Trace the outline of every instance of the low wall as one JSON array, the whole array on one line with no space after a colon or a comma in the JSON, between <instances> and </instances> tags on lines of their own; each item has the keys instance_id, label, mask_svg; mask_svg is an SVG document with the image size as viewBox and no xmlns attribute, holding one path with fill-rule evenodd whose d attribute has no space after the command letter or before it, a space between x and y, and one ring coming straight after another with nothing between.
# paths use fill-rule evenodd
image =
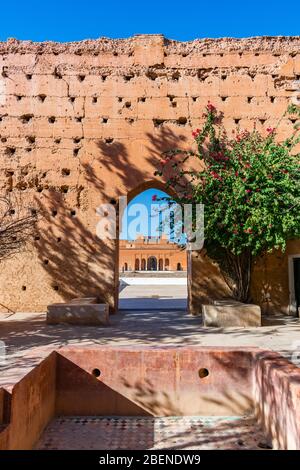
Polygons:
<instances>
[{"instance_id":1,"label":"low wall","mask_svg":"<svg viewBox=\"0 0 300 470\"><path fill-rule=\"evenodd\" d=\"M300 449L300 369L278 354L253 348L209 348L193 347L179 348L169 347L159 348L155 347L121 348L107 346L95 348L64 348L53 352L13 387L11 395L5 389L0 389L0 449L32 449L47 424L56 415L174 416L195 415L221 416L255 414L265 433L276 449Z\"/></svg>"}]
</instances>

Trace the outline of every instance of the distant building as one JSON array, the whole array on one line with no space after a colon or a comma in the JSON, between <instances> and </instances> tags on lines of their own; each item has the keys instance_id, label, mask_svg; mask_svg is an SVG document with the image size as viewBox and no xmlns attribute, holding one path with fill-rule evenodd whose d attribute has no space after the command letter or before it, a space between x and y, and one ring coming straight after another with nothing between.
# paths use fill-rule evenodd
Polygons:
<instances>
[{"instance_id":1,"label":"distant building","mask_svg":"<svg viewBox=\"0 0 300 470\"><path fill-rule=\"evenodd\" d=\"M121 272L130 271L186 271L187 267L187 260L186 251L180 248L177 244L170 241L164 234L162 237L147 237L139 236L135 241L125 240L120 240L120 251L119 264Z\"/></svg>"}]
</instances>

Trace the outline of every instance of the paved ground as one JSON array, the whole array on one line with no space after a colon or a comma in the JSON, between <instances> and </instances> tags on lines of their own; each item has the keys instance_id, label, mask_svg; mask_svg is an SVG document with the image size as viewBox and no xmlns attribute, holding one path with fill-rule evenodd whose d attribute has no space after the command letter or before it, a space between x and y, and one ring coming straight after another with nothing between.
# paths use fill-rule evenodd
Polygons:
<instances>
[{"instance_id":1,"label":"paved ground","mask_svg":"<svg viewBox=\"0 0 300 470\"><path fill-rule=\"evenodd\" d=\"M161 284L155 284L159 281L155 278L151 284L151 279L133 279L125 279L121 285L119 297L119 305L120 309L132 310L155 309L174 309L178 310L187 308L187 290L186 279L177 279L178 284L174 285L164 283L167 281L172 281L172 279L161 279Z\"/></svg>"},{"instance_id":2,"label":"paved ground","mask_svg":"<svg viewBox=\"0 0 300 470\"><path fill-rule=\"evenodd\" d=\"M6 349L6 358L0 367L0 385L10 386L22 377L35 364L52 350L69 345L85 346L106 345L123 346L145 344L143 345L210 346L256 346L279 351L298 363L300 356L300 324L299 319L282 317L272 318L264 318L264 326L248 328L208 328L202 326L200 317L189 316L185 311L167 310L123 311L111 317L111 326L105 328L88 326L47 325L45 321L46 313L21 313L10 315L3 315L3 319L0 323L0 340L4 341Z\"/></svg>"},{"instance_id":3,"label":"paved ground","mask_svg":"<svg viewBox=\"0 0 300 470\"><path fill-rule=\"evenodd\" d=\"M266 448L268 445L261 430L251 417L195 417L191 416L155 418L151 417L81 417L59 417L53 420L47 427L36 446L36 449L48 450L53 449L111 450L122 449L165 449L170 450L174 449L187 450L194 449L198 450L229 449L247 450L252 449L258 450Z\"/></svg>"}]
</instances>

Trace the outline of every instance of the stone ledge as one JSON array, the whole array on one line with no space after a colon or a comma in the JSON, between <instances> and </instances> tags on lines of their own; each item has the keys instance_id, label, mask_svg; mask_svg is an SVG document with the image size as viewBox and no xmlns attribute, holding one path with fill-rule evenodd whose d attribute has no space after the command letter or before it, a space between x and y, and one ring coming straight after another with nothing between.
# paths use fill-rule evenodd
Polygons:
<instances>
[{"instance_id":1,"label":"stone ledge","mask_svg":"<svg viewBox=\"0 0 300 470\"><path fill-rule=\"evenodd\" d=\"M47 307L47 315L46 320L47 324L55 324L64 323L76 325L98 325L105 326L109 325L109 308L107 304L99 304L88 302L92 299L76 299L76 302L72 301L69 303L62 303L52 304Z\"/></svg>"},{"instance_id":2,"label":"stone ledge","mask_svg":"<svg viewBox=\"0 0 300 470\"><path fill-rule=\"evenodd\" d=\"M258 305L250 304L246 304L232 300L227 300L223 301L214 301L214 304L210 305L202 305L203 322L204 326L215 327L256 327L261 326L261 310Z\"/></svg>"}]
</instances>

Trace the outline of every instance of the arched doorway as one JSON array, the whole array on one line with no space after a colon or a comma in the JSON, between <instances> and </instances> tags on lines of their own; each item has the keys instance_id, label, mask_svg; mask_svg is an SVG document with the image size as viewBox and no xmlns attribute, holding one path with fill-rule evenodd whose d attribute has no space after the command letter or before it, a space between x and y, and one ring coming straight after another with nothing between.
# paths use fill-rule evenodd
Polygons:
<instances>
[{"instance_id":1,"label":"arched doorway","mask_svg":"<svg viewBox=\"0 0 300 470\"><path fill-rule=\"evenodd\" d=\"M125 272L121 279L128 285L119 292L119 309L128 311L148 308L152 310L169 309L185 310L187 305L187 293L186 264L182 260L182 249L179 245L179 240L171 239L171 232L165 233L159 224L153 232L151 226L147 227L150 231L145 231L144 220L140 220L140 206L144 204L148 207L157 204L164 204L169 207L165 198L173 195L165 193L165 186L150 182L148 186L143 185L130 193L127 198L127 206L122 208L123 217L127 214L126 222L120 221L119 252L119 262L122 267L124 258L128 264L128 272L133 269L135 273ZM180 275L176 273L179 261L184 272ZM131 232L130 216L134 222L135 233ZM152 213L146 221L152 220ZM161 215L158 221L161 225ZM124 236L124 226L127 230ZM179 251L175 256L173 251Z\"/></svg>"},{"instance_id":2,"label":"arched doorway","mask_svg":"<svg viewBox=\"0 0 300 470\"><path fill-rule=\"evenodd\" d=\"M148 258L147 263L147 270L150 271L157 271L157 258L154 256L152 256Z\"/></svg>"},{"instance_id":3,"label":"arched doorway","mask_svg":"<svg viewBox=\"0 0 300 470\"><path fill-rule=\"evenodd\" d=\"M182 269L181 263L179 261L177 264L177 271L181 271Z\"/></svg>"}]
</instances>

